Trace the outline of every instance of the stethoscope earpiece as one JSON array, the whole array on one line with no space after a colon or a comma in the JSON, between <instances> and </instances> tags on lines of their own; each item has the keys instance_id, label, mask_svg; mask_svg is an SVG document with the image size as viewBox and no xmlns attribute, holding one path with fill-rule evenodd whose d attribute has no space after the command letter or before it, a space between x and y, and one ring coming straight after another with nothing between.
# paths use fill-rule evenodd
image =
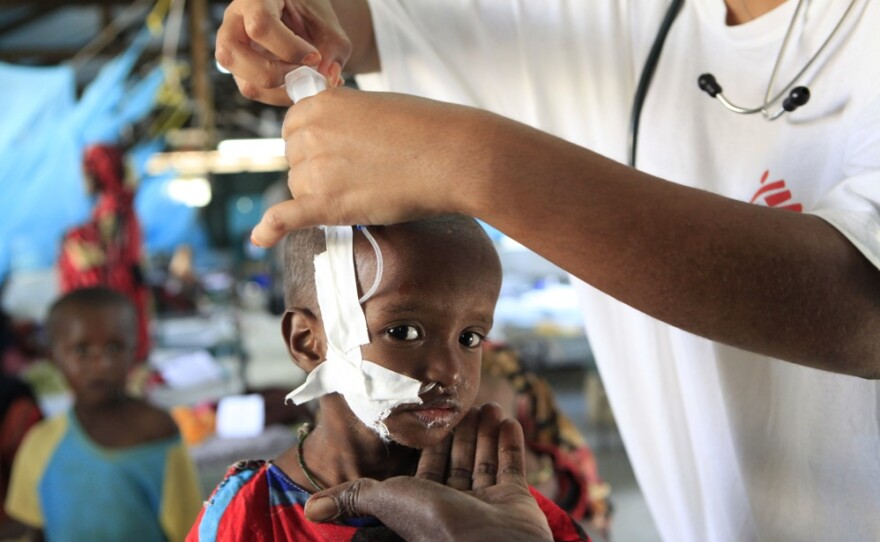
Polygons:
<instances>
[{"instance_id":1,"label":"stethoscope earpiece","mask_svg":"<svg viewBox=\"0 0 880 542\"><path fill-rule=\"evenodd\" d=\"M699 76L698 83L699 88L705 92L711 97L715 98L717 94L721 93L722 89L713 75L709 73L706 73Z\"/></svg>"},{"instance_id":2,"label":"stethoscope earpiece","mask_svg":"<svg viewBox=\"0 0 880 542\"><path fill-rule=\"evenodd\" d=\"M774 67L767 85L763 103L756 107L743 107L730 102L724 95L720 85L712 74L704 73L698 77L698 84L699 88L713 98L717 99L724 107L733 112L741 114L748 114L761 113L764 118L771 121L776 119L786 112L792 112L807 103L810 98L810 90L804 86L792 87L805 73L820 55L838 31L856 3L856 0L851 0L849 5L835 26L818 49L786 86L781 89L776 96L772 94L781 62L788 45L795 23L804 4L804 0L799 0L782 42ZM768 109L774 104L778 103L782 99L781 108L772 114ZM788 92L787 98L781 98Z\"/></svg>"},{"instance_id":3,"label":"stethoscope earpiece","mask_svg":"<svg viewBox=\"0 0 880 542\"><path fill-rule=\"evenodd\" d=\"M810 92L808 88L804 86L799 86L792 89L787 98L783 102L782 106L785 111L791 112L804 105L809 101L810 96Z\"/></svg>"},{"instance_id":4,"label":"stethoscope earpiece","mask_svg":"<svg viewBox=\"0 0 880 542\"><path fill-rule=\"evenodd\" d=\"M804 105L810 100L810 90L805 86L799 86L792 89L782 103L782 108L775 113L771 114L767 111L767 107L773 102L767 102L761 107L749 109L738 106L730 102L723 94L722 88L713 75L709 73L704 73L698 77L698 84L699 88L711 97L719 100L727 109L736 113L745 114L749 114L761 112L767 120L774 120L786 112L792 112Z\"/></svg>"},{"instance_id":5,"label":"stethoscope earpiece","mask_svg":"<svg viewBox=\"0 0 880 542\"><path fill-rule=\"evenodd\" d=\"M744 108L731 103L724 95L720 85L711 73L704 73L698 77L698 85L701 90L721 102L724 107L733 112L743 114L761 113L766 120L774 120L786 112L791 112L806 104L810 98L810 90L804 86L792 87L802 77L831 41L852 11L857 0L852 0L830 33L812 56L786 86L774 96L772 92L783 56L804 1L799 0L782 43L767 86L763 103L757 108ZM671 27L681 9L684 0L671 0L641 73L633 100L628 138L629 165L634 167L636 163L636 154L641 113L655 69L659 61L660 54ZM778 102L786 93L779 110L771 114L767 108Z\"/></svg>"}]
</instances>

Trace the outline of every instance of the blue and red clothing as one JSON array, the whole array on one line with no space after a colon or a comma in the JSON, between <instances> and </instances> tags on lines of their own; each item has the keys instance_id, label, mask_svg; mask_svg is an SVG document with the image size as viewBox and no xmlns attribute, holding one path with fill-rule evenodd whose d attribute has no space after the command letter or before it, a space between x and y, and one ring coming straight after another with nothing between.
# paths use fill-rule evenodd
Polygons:
<instances>
[{"instance_id":1,"label":"blue and red clothing","mask_svg":"<svg viewBox=\"0 0 880 542\"><path fill-rule=\"evenodd\" d=\"M311 493L294 482L278 466L262 461L245 461L234 465L206 503L187 538L187 542L266 542L278 540L290 540L300 542L321 542L325 541L354 542L360 540L401 540L375 518L359 518L344 525L314 523L305 518L304 507ZM561 542L589 540L577 524L554 503L536 491L530 491L547 517L555 541Z\"/></svg>"},{"instance_id":2,"label":"blue and red clothing","mask_svg":"<svg viewBox=\"0 0 880 542\"><path fill-rule=\"evenodd\" d=\"M75 413L71 410L37 424L27 433L15 459L5 505L8 516L30 527L43 530L47 540L76 541L177 542L183 539L199 510L201 493L195 468L179 435L123 448L108 448L94 441L80 424Z\"/></svg>"}]
</instances>

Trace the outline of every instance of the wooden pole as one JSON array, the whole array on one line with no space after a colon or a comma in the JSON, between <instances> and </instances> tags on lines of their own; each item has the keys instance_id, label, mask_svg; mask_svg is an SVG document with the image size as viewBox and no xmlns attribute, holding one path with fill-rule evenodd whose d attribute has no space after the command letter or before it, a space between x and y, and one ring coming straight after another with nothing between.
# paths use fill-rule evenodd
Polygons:
<instances>
[{"instance_id":1,"label":"wooden pole","mask_svg":"<svg viewBox=\"0 0 880 542\"><path fill-rule=\"evenodd\" d=\"M208 10L207 0L189 0L190 4L189 14L190 40L190 46L193 90L196 103L195 120L198 127L203 130L205 136L204 143L204 149L213 149L216 145L214 101L210 75L210 71L213 67L211 49L208 44L206 28L210 21Z\"/></svg>"}]
</instances>

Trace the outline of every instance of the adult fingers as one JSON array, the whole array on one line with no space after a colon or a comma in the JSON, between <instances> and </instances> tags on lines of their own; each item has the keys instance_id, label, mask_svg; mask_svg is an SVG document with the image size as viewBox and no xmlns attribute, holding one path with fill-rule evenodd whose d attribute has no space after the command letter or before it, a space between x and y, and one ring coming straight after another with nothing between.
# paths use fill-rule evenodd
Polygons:
<instances>
[{"instance_id":1,"label":"adult fingers","mask_svg":"<svg viewBox=\"0 0 880 542\"><path fill-rule=\"evenodd\" d=\"M361 479L345 483L314 494L305 505L305 515L310 521L327 522L365 516L374 516L407 541L437 540L459 540L448 531L456 527L456 515L460 521L471 508L473 503L480 504L473 497L428 480L411 477L397 477L381 482L370 479Z\"/></svg>"},{"instance_id":2,"label":"adult fingers","mask_svg":"<svg viewBox=\"0 0 880 542\"><path fill-rule=\"evenodd\" d=\"M290 101L282 87L285 75L300 65L314 66L328 78L333 87L341 84L342 67L351 55L351 44L329 2L319 1L306 5L297 3L285 4L268 0L235 0L226 8L223 22L218 30L215 57L219 64L232 73L241 92L247 98L275 105L289 105Z\"/></svg>"},{"instance_id":3,"label":"adult fingers","mask_svg":"<svg viewBox=\"0 0 880 542\"><path fill-rule=\"evenodd\" d=\"M268 51L276 58L287 63L317 65L320 59L320 53L317 47L302 37L307 36L310 29L304 28L296 32L284 7L267 2L258 2L255 7L249 7L246 12L241 12L243 26L247 37L254 43L259 46L255 49ZM314 24L321 24L319 20Z\"/></svg>"},{"instance_id":4,"label":"adult fingers","mask_svg":"<svg viewBox=\"0 0 880 542\"><path fill-rule=\"evenodd\" d=\"M495 485L498 466L498 445L499 431L502 420L501 408L497 405L492 403L483 405L480 411L480 418L477 433L477 439L472 489L478 489Z\"/></svg>"},{"instance_id":5,"label":"adult fingers","mask_svg":"<svg viewBox=\"0 0 880 542\"><path fill-rule=\"evenodd\" d=\"M316 65L321 59L315 48L297 36L278 19L278 14L273 15L268 6L260 2L253 2L247 14L242 13L243 9L235 2L226 9L223 23L218 30L215 57L218 63L232 73L240 80L260 89L270 89L282 86L285 74L304 62ZM271 49L252 37L248 32L256 32L266 44L281 40L287 44L286 50ZM255 25L249 21L265 21Z\"/></svg>"},{"instance_id":6,"label":"adult fingers","mask_svg":"<svg viewBox=\"0 0 880 542\"><path fill-rule=\"evenodd\" d=\"M527 488L525 472L525 447L523 430L518 421L511 419L506 419L501 422L499 430L498 446L497 484L513 483Z\"/></svg>"},{"instance_id":7,"label":"adult fingers","mask_svg":"<svg viewBox=\"0 0 880 542\"><path fill-rule=\"evenodd\" d=\"M449 473L446 484L456 489L463 490L470 490L472 485L477 437L477 433L480 417L480 411L473 407L455 429L453 434Z\"/></svg>"},{"instance_id":8,"label":"adult fingers","mask_svg":"<svg viewBox=\"0 0 880 542\"><path fill-rule=\"evenodd\" d=\"M381 482L370 479L361 479L345 483L314 494L306 504L304 512L308 519L315 522L329 522L357 517L373 516L404 539L413 542L440 540L454 540L458 542L484 542L488 540L504 540L508 542L528 542L553 540L546 517L524 486L508 485L491 488L470 494L424 479L401 475Z\"/></svg>"},{"instance_id":9,"label":"adult fingers","mask_svg":"<svg viewBox=\"0 0 880 542\"><path fill-rule=\"evenodd\" d=\"M240 93L247 99L271 105L284 106L290 106L292 102L284 87L280 87L268 89L262 88L236 76L233 76Z\"/></svg>"},{"instance_id":10,"label":"adult fingers","mask_svg":"<svg viewBox=\"0 0 880 542\"><path fill-rule=\"evenodd\" d=\"M350 58L352 51L352 43L342 26L330 2L312 2L307 7L303 6L290 12L288 20L295 31L300 34L309 36L320 54L320 61L315 68L327 78L331 85L335 87L342 83L341 74L342 68Z\"/></svg>"},{"instance_id":11,"label":"adult fingers","mask_svg":"<svg viewBox=\"0 0 880 542\"><path fill-rule=\"evenodd\" d=\"M430 480L439 483L443 483L449 458L450 451L452 444L452 433L442 441L436 445L422 450L415 475L416 477Z\"/></svg>"},{"instance_id":12,"label":"adult fingers","mask_svg":"<svg viewBox=\"0 0 880 542\"><path fill-rule=\"evenodd\" d=\"M266 211L257 225L252 231L251 240L255 245L263 247L273 246L289 232L298 229L315 226L322 224L332 224L327 211L328 207L317 198L309 196L301 196L294 200L290 200L274 205Z\"/></svg>"},{"instance_id":13,"label":"adult fingers","mask_svg":"<svg viewBox=\"0 0 880 542\"><path fill-rule=\"evenodd\" d=\"M378 511L382 504L375 501L377 495L381 495L383 484L373 479L362 478L357 480L341 484L314 494L310 497L305 506L304 513L309 520L316 522L329 522L368 515L378 516ZM361 499L361 495L366 495L365 499Z\"/></svg>"}]
</instances>

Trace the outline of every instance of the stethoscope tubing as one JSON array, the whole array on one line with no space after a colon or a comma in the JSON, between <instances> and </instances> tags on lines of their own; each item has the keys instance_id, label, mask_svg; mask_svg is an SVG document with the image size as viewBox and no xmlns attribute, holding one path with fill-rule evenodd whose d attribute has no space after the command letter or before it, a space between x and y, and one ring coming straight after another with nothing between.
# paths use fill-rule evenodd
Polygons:
<instances>
[{"instance_id":1,"label":"stethoscope tubing","mask_svg":"<svg viewBox=\"0 0 880 542\"><path fill-rule=\"evenodd\" d=\"M787 111L791 111L807 102L782 105L778 111L771 113L767 109L782 99L788 93L790 99L794 98L793 92L802 92L809 98L809 90L804 87L794 87L799 80L820 56L837 33L853 9L857 0L851 0L847 8L829 34L817 50L786 86L770 99L771 93L777 77L779 66L786 50L799 12L804 4L803 0L799 0L785 35L766 89L763 103L756 107L743 107L735 104L725 97L719 84L712 92L703 88L710 96L716 98L726 109L738 114L752 114L761 113L767 121L774 121ZM653 76L660 58L665 41L674 22L681 10L684 0L672 0L660 26L642 71L633 100L628 135L628 164L634 168L636 164L638 137L641 114ZM707 75L715 82L711 74L704 74L701 78Z\"/></svg>"}]
</instances>

